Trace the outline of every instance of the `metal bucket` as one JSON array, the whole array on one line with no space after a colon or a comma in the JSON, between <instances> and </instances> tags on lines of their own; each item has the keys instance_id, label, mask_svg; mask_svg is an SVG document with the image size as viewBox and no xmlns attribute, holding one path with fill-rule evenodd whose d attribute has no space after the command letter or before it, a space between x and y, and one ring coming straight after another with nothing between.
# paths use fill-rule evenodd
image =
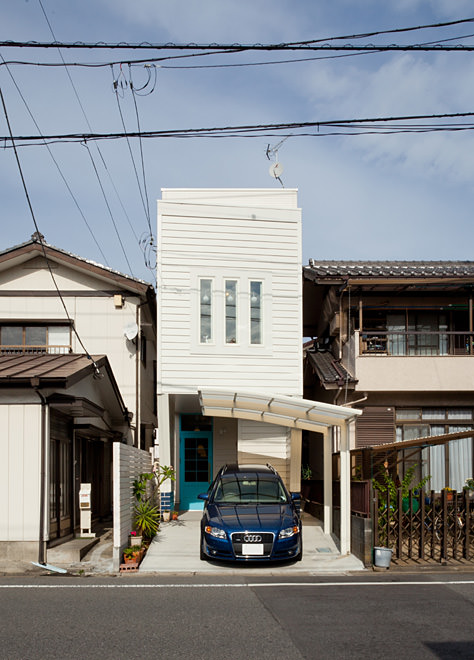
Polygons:
<instances>
[{"instance_id":1,"label":"metal bucket","mask_svg":"<svg viewBox=\"0 0 474 660\"><path fill-rule=\"evenodd\" d=\"M374 565L378 567L385 568L389 568L391 560L392 554L392 550L388 548L380 547L374 547Z\"/></svg>"}]
</instances>

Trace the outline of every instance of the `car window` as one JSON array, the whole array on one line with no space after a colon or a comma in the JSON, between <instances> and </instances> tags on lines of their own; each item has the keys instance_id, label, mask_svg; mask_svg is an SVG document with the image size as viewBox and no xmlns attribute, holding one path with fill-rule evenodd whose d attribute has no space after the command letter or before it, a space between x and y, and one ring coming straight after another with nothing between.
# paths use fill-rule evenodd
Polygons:
<instances>
[{"instance_id":1,"label":"car window","mask_svg":"<svg viewBox=\"0 0 474 660\"><path fill-rule=\"evenodd\" d=\"M270 478L261 478L257 477L247 478L230 477L219 481L214 497L215 503L242 504L247 504L282 503L287 501L287 497L284 489L281 483L278 479Z\"/></svg>"}]
</instances>

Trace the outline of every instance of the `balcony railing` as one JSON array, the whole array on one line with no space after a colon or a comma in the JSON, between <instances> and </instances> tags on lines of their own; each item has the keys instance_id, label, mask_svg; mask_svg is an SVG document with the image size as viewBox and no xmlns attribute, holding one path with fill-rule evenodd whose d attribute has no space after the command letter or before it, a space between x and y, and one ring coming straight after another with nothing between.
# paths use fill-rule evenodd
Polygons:
<instances>
[{"instance_id":1,"label":"balcony railing","mask_svg":"<svg viewBox=\"0 0 474 660\"><path fill-rule=\"evenodd\" d=\"M440 331L436 332L416 331L405 332L373 331L361 331L359 336L360 344L360 355L369 355L412 356L474 356L474 333L468 332L454 332Z\"/></svg>"},{"instance_id":2,"label":"balcony railing","mask_svg":"<svg viewBox=\"0 0 474 660\"><path fill-rule=\"evenodd\" d=\"M65 354L71 352L71 347L62 345L35 345L0 345L0 355L19 354L45 354L43 353L52 354Z\"/></svg>"}]
</instances>

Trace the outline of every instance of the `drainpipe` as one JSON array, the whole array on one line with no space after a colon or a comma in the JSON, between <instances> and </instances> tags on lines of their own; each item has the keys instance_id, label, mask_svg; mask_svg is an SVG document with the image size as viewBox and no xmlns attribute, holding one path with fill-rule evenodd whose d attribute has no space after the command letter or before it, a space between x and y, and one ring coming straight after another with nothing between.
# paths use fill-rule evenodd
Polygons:
<instances>
[{"instance_id":1,"label":"drainpipe","mask_svg":"<svg viewBox=\"0 0 474 660\"><path fill-rule=\"evenodd\" d=\"M364 394L364 396L362 398L352 401L347 402L343 404L341 405L345 407L350 407L356 404L362 403L368 399L368 395L366 394Z\"/></svg>"},{"instance_id":2,"label":"drainpipe","mask_svg":"<svg viewBox=\"0 0 474 660\"><path fill-rule=\"evenodd\" d=\"M46 399L39 389L39 378L36 377L31 379L31 384L41 401L41 429L40 468L40 504L39 527L39 537L38 564L46 565L45 540L44 530L45 520L45 504L46 482L46 411L47 403Z\"/></svg>"},{"instance_id":3,"label":"drainpipe","mask_svg":"<svg viewBox=\"0 0 474 660\"><path fill-rule=\"evenodd\" d=\"M343 356L342 343L342 335L343 331L342 324L342 314L343 308L342 306L343 294L345 290L348 286L348 280L346 280L345 284L340 287L339 292L339 350L339 361L341 361Z\"/></svg>"},{"instance_id":4,"label":"drainpipe","mask_svg":"<svg viewBox=\"0 0 474 660\"><path fill-rule=\"evenodd\" d=\"M136 348L136 371L135 375L136 379L135 388L135 444L138 449L140 446L140 414L139 410L140 402L140 356L141 338L140 311L141 304L138 304L136 310L136 322L138 329Z\"/></svg>"}]
</instances>

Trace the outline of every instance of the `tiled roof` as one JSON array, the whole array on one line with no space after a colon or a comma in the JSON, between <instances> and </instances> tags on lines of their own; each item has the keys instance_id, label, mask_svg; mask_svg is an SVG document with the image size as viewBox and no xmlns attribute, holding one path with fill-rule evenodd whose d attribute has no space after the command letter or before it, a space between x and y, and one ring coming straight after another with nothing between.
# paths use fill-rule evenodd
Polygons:
<instances>
[{"instance_id":1,"label":"tiled roof","mask_svg":"<svg viewBox=\"0 0 474 660\"><path fill-rule=\"evenodd\" d=\"M304 271L310 279L317 278L338 277L342 278L353 277L411 277L418 277L422 278L431 277L461 277L474 278L474 261L320 261L311 259L309 265L304 267Z\"/></svg>"},{"instance_id":2,"label":"tiled roof","mask_svg":"<svg viewBox=\"0 0 474 660\"><path fill-rule=\"evenodd\" d=\"M0 386L30 384L31 379L38 378L44 384L53 382L57 383L61 382L67 386L94 372L93 361L84 354L16 354L0 355ZM103 356L94 356L93 359L95 363L100 365L103 361Z\"/></svg>"},{"instance_id":3,"label":"tiled roof","mask_svg":"<svg viewBox=\"0 0 474 660\"><path fill-rule=\"evenodd\" d=\"M354 384L358 382L332 354L328 351L317 350L314 352L309 350L306 354L310 363L314 368L322 384L335 384L339 386L343 386L347 383Z\"/></svg>"}]
</instances>

